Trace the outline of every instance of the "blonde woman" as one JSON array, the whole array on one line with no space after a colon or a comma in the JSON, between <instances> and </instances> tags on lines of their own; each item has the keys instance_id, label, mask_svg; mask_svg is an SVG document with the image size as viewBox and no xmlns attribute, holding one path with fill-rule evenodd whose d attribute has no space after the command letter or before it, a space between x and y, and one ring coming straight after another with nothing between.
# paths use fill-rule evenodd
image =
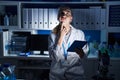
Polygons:
<instances>
[{"instance_id":1,"label":"blonde woman","mask_svg":"<svg viewBox=\"0 0 120 80\"><path fill-rule=\"evenodd\" d=\"M67 52L68 47L70 47L70 46L75 40L86 41L85 38L83 31L77 29L73 27L70 23L71 23L73 18L72 15L71 9L68 7L60 7L58 14L58 17L59 25L58 25L55 27L50 35L49 40L49 48L48 46L50 57L52 60L50 71L50 72L49 76L50 80L84 80L84 71L81 61L81 60L87 53L88 51L88 47L87 43L82 49L76 49L75 52Z\"/></svg>"}]
</instances>

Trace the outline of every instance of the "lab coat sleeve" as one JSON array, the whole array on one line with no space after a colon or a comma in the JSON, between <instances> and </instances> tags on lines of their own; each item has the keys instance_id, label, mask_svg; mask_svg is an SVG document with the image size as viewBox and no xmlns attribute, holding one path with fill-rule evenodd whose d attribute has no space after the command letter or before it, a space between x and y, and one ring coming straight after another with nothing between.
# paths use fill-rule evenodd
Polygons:
<instances>
[{"instance_id":1,"label":"lab coat sleeve","mask_svg":"<svg viewBox=\"0 0 120 80\"><path fill-rule=\"evenodd\" d=\"M56 35L55 34L51 34L48 39L49 44L48 48L50 57L52 60L56 60L57 62L64 58L63 54L62 49L58 44L57 46L57 42L55 38L56 38Z\"/></svg>"}]
</instances>

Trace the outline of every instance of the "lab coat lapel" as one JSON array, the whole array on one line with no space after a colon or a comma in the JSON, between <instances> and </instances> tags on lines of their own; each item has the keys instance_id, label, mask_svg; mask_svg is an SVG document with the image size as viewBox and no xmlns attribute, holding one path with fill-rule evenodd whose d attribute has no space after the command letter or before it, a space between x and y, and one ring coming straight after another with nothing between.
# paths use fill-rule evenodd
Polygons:
<instances>
[{"instance_id":1,"label":"lab coat lapel","mask_svg":"<svg viewBox=\"0 0 120 80\"><path fill-rule=\"evenodd\" d=\"M71 32L69 37L67 38L69 38L67 42L66 43L65 38L63 42L63 43L66 48L68 47L68 43L69 44L71 45L76 38L77 37L76 34L75 28L71 26Z\"/></svg>"},{"instance_id":2,"label":"lab coat lapel","mask_svg":"<svg viewBox=\"0 0 120 80\"><path fill-rule=\"evenodd\" d=\"M76 34L75 31L75 30L71 25L71 33L69 37L68 41L70 44L71 45L76 38L74 37L78 37L74 34Z\"/></svg>"}]
</instances>

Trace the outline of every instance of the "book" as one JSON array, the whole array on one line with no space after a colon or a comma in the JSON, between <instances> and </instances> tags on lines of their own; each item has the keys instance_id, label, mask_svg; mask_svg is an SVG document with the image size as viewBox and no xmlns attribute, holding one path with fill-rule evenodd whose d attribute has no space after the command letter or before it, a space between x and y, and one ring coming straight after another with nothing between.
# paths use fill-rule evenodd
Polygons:
<instances>
[{"instance_id":1,"label":"book","mask_svg":"<svg viewBox=\"0 0 120 80\"><path fill-rule=\"evenodd\" d=\"M82 49L85 44L87 44L87 41L81 41L75 40L67 50L69 52L75 52L76 47L77 48L80 49Z\"/></svg>"}]
</instances>

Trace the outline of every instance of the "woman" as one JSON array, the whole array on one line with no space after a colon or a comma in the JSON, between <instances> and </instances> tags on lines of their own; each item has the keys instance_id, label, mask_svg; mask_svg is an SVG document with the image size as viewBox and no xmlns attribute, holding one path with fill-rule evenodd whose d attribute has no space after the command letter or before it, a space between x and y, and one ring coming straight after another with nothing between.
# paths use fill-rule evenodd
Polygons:
<instances>
[{"instance_id":1,"label":"woman","mask_svg":"<svg viewBox=\"0 0 120 80\"><path fill-rule=\"evenodd\" d=\"M59 9L58 16L59 25L58 25L55 27L50 35L49 40L49 48L48 46L50 57L52 60L50 72L49 78L51 79L49 80L83 80L84 78L84 72L83 67L81 61L82 58L87 54L88 50L88 46L87 44L81 49L76 49L75 52L67 52L67 50L70 46L75 40L85 41L85 37L83 32L80 30L75 29L70 23L72 22L72 13L70 8L68 7L62 7Z\"/></svg>"}]
</instances>

